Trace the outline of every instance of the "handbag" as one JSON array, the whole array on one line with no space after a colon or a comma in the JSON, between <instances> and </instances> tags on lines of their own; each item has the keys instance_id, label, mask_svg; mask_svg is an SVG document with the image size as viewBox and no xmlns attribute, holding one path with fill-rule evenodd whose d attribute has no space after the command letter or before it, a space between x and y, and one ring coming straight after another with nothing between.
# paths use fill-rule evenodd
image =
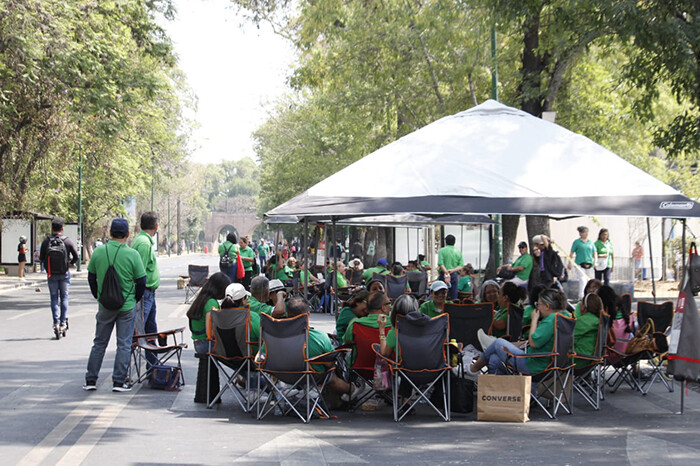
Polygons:
<instances>
[{"instance_id":1,"label":"handbag","mask_svg":"<svg viewBox=\"0 0 700 466\"><path fill-rule=\"evenodd\" d=\"M597 271L604 271L607 267L608 269L608 258L607 256L605 257L598 257L598 258L595 264L594 269Z\"/></svg>"},{"instance_id":2,"label":"handbag","mask_svg":"<svg viewBox=\"0 0 700 466\"><path fill-rule=\"evenodd\" d=\"M153 365L151 371L149 382L150 388L171 391L179 391L181 384L181 373L180 368L166 365Z\"/></svg>"},{"instance_id":3,"label":"handbag","mask_svg":"<svg viewBox=\"0 0 700 466\"><path fill-rule=\"evenodd\" d=\"M529 414L532 376L510 375L479 375L478 380L477 411L477 421L524 422L529 421Z\"/></svg>"},{"instance_id":4,"label":"handbag","mask_svg":"<svg viewBox=\"0 0 700 466\"><path fill-rule=\"evenodd\" d=\"M646 323L640 328L638 332L629 342L626 349L626 354L631 355L637 354L644 351L653 351L654 349L653 345L654 341L653 336L655 332L654 324L652 319L648 319Z\"/></svg>"},{"instance_id":5,"label":"handbag","mask_svg":"<svg viewBox=\"0 0 700 466\"><path fill-rule=\"evenodd\" d=\"M243 265L241 256L240 251L240 249L238 249L237 259L237 263L236 267L237 267L236 273L236 277L237 279L241 279L245 277L245 270Z\"/></svg>"}]
</instances>

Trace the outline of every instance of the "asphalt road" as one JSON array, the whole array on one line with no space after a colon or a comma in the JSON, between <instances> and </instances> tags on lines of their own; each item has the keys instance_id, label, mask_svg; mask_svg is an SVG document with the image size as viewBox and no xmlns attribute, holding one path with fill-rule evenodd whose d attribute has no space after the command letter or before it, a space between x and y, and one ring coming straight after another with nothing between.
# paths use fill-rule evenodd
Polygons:
<instances>
[{"instance_id":1,"label":"asphalt road","mask_svg":"<svg viewBox=\"0 0 700 466\"><path fill-rule=\"evenodd\" d=\"M162 392L139 385L130 393L112 393L110 387L115 344L113 338L104 361L96 392L85 393L81 388L94 330L95 301L91 297L85 277L72 280L69 336L57 342L53 337L47 287L16 289L0 295L0 456L2 464L226 464L234 462L257 464L431 464L454 463L489 464L685 464L700 460L700 436L696 435L700 409L700 394L691 391L686 398L685 415L677 415L681 390L669 394L659 383L644 397L626 388L607 396L599 413L577 400L575 413L552 421L533 408L530 423L518 424L476 422L475 415L454 415L451 423L445 423L421 407L416 414L394 424L389 406L373 412L334 412L336 419L312 421L308 426L291 417L271 417L259 422L242 412L228 395L222 404L210 410L193 402L196 365L191 346L182 355L187 385L179 392ZM208 263L215 272L217 257L200 255L160 260L163 282L157 294L159 328L163 329L186 326L184 291L176 289L176 275L186 272L187 263ZM331 316L312 315L313 326L326 330L334 328Z\"/></svg>"}]
</instances>

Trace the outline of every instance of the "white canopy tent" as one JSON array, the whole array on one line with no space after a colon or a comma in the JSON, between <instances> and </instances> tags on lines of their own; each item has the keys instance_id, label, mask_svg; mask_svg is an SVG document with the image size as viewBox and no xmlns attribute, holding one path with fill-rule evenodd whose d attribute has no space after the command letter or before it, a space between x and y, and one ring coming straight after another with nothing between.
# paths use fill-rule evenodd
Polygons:
<instances>
[{"instance_id":1,"label":"white canopy tent","mask_svg":"<svg viewBox=\"0 0 700 466\"><path fill-rule=\"evenodd\" d=\"M315 185L303 193L268 212L268 216L291 215L309 218L336 218L407 213L426 215L461 213L484 214L531 214L660 216L677 218L700 217L700 207L697 203L587 138L516 109L489 100L471 109L436 121L383 147ZM346 179L357 180L348 187ZM337 186L343 186L342 195Z\"/></svg>"}]
</instances>

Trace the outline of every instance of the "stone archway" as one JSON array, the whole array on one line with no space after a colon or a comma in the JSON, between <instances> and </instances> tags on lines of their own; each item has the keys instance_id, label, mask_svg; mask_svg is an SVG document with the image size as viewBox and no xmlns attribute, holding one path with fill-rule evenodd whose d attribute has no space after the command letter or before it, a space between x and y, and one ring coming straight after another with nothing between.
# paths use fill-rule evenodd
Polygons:
<instances>
[{"instance_id":1,"label":"stone archway","mask_svg":"<svg viewBox=\"0 0 700 466\"><path fill-rule=\"evenodd\" d=\"M236 236L236 238L240 238L240 235L237 229L233 226L229 224L225 224L218 227L217 232L218 230L217 236L213 239L220 244L226 241L226 236L230 233L234 233Z\"/></svg>"}]
</instances>

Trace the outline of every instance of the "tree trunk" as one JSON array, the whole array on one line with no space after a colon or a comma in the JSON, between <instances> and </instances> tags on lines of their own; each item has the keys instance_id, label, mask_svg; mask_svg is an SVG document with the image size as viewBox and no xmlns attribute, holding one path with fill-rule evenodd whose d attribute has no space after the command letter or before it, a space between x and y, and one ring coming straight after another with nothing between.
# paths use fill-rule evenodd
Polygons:
<instances>
[{"instance_id":1,"label":"tree trunk","mask_svg":"<svg viewBox=\"0 0 700 466\"><path fill-rule=\"evenodd\" d=\"M528 238L529 250L532 251L533 246L531 242L533 236L543 234L551 238L550 229L549 218L544 216L526 216L526 223Z\"/></svg>"},{"instance_id":2,"label":"tree trunk","mask_svg":"<svg viewBox=\"0 0 700 466\"><path fill-rule=\"evenodd\" d=\"M502 218L503 253L503 263L512 263L513 251L516 245L517 237L516 237L520 219L520 215L503 215Z\"/></svg>"}]
</instances>

